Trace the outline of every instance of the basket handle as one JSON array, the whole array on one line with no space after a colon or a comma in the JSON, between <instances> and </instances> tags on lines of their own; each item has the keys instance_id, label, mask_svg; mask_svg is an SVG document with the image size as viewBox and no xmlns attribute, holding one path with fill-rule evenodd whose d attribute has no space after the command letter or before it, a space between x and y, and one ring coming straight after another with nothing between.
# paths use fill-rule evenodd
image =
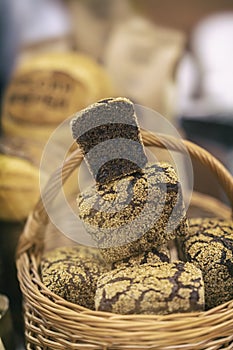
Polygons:
<instances>
[{"instance_id":1,"label":"basket handle","mask_svg":"<svg viewBox=\"0 0 233 350\"><path fill-rule=\"evenodd\" d=\"M142 135L144 146L152 146L180 152L188 151L191 157L207 167L216 177L229 199L232 209L233 207L233 177L219 161L212 155L201 147L187 140L180 140L176 138L162 134L157 135L148 131L142 130ZM23 253L32 248L41 250L43 247L43 242L45 233L45 229L49 219L41 197L37 203L33 211L28 218L22 234L19 240L17 252L18 257ZM50 178L43 192L43 198L50 203L55 199L60 189L59 187L61 175L64 184L71 174L80 164L83 158L80 150L76 149L65 161L64 164L55 171Z\"/></svg>"}]
</instances>

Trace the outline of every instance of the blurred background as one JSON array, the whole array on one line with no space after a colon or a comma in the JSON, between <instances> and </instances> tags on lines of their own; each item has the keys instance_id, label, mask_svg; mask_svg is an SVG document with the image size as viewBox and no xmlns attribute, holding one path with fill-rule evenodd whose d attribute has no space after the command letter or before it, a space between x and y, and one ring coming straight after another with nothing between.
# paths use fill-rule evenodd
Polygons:
<instances>
[{"instance_id":1,"label":"blurred background","mask_svg":"<svg viewBox=\"0 0 233 350\"><path fill-rule=\"evenodd\" d=\"M233 72L232 63L233 47L231 37L233 30L233 5L231 0L219 0L193 1L177 0L175 4L170 0L130 0L86 0L39 0L31 1L1 0L0 6L1 24L1 69L0 73L1 101L6 87L22 61L47 52L75 52L85 54L102 66L110 79L116 94L127 96L136 102L154 109L183 129L187 137L199 142L203 139L204 144L209 143L217 153L216 147L224 161L231 169L232 119L233 94L232 90Z\"/></svg>"},{"instance_id":2,"label":"blurred background","mask_svg":"<svg viewBox=\"0 0 233 350\"><path fill-rule=\"evenodd\" d=\"M139 104L154 109L175 126L182 136L204 147L219 159L233 174L233 0L127 0L0 0L0 100L1 122L0 161L0 218L1 222L0 245L0 292L9 298L12 324L7 321L4 326L5 332L0 332L5 347L11 349L23 349L23 328L21 306L21 297L16 279L14 257L18 238L29 212L34 205L39 194L37 186L40 159L43 148L51 133L61 122L77 111L98 100L110 96L124 96ZM217 182L206 170L194 162L194 190L212 196L228 204L227 200ZM25 178L31 179L25 185Z\"/></svg>"}]
</instances>

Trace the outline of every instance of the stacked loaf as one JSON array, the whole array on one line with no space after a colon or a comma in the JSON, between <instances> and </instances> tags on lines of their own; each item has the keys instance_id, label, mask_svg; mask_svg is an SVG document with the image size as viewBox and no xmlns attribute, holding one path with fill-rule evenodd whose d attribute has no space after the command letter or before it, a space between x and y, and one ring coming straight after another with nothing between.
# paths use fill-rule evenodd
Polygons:
<instances>
[{"instance_id":1,"label":"stacked loaf","mask_svg":"<svg viewBox=\"0 0 233 350\"><path fill-rule=\"evenodd\" d=\"M193 312L212 307L232 298L233 234L232 222L213 220L186 220L182 193L176 172L170 164L161 162L149 163L142 142L139 128L132 103L124 98L110 98L98 102L77 114L71 125L74 138L82 151L90 171L95 179L95 184L78 195L77 202L80 217L87 231L96 244L97 248L86 248L84 257L81 247L63 248L49 252L43 259L41 265L42 280L46 286L65 299L96 310L124 314L168 314L178 312ZM179 251L183 253L176 259L171 259L169 248L171 242L179 241Z\"/></svg>"}]
</instances>

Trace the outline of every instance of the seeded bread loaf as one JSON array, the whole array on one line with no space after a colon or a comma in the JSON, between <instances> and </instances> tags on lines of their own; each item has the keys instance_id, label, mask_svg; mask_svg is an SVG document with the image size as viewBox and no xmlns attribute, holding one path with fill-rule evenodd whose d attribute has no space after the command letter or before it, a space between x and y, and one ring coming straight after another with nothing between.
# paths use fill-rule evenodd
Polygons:
<instances>
[{"instance_id":1,"label":"seeded bread loaf","mask_svg":"<svg viewBox=\"0 0 233 350\"><path fill-rule=\"evenodd\" d=\"M204 286L201 271L194 264L179 261L172 263L167 263L147 264L136 266L115 269L100 276L98 280L95 298L95 306L97 310L123 314L167 314L180 312L201 311L204 307Z\"/></svg>"},{"instance_id":2,"label":"seeded bread loaf","mask_svg":"<svg viewBox=\"0 0 233 350\"><path fill-rule=\"evenodd\" d=\"M79 215L84 224L87 231L96 242L107 262L114 262L146 251L164 244L177 236L183 235L187 228L182 195L177 176L172 166L166 163L158 163L156 164L148 164L143 168L141 172L136 172L105 184L97 184L87 189L80 194L77 199L77 203L79 210Z\"/></svg>"},{"instance_id":3,"label":"seeded bread loaf","mask_svg":"<svg viewBox=\"0 0 233 350\"><path fill-rule=\"evenodd\" d=\"M94 309L94 298L97 280L100 275L108 270L108 268L103 261L97 249L88 247L79 246L59 248L48 252L43 256L40 267L41 267L41 277L43 282L51 291L69 301L91 309Z\"/></svg>"},{"instance_id":4,"label":"seeded bread loaf","mask_svg":"<svg viewBox=\"0 0 233 350\"><path fill-rule=\"evenodd\" d=\"M202 270L205 286L206 308L208 309L214 307L232 299L233 299L233 224L232 220L226 220L214 218L198 218L189 220L189 231L187 236L183 239L182 248L186 259Z\"/></svg>"}]
</instances>

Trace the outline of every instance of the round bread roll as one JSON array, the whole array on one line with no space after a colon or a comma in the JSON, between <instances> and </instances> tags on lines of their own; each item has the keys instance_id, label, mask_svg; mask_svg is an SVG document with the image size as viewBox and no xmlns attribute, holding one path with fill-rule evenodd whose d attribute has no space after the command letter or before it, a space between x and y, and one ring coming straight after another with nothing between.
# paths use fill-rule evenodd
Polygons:
<instances>
[{"instance_id":1,"label":"round bread roll","mask_svg":"<svg viewBox=\"0 0 233 350\"><path fill-rule=\"evenodd\" d=\"M100 184L91 186L77 196L77 203L79 211L79 216L85 226L86 230L95 241L102 254L107 263L112 263L136 255L160 246L177 237L183 235L187 228L183 199L178 178L174 169L170 164L162 162L158 163L149 163L143 168L141 172L136 172L105 184Z\"/></svg>"},{"instance_id":2,"label":"round bread roll","mask_svg":"<svg viewBox=\"0 0 233 350\"><path fill-rule=\"evenodd\" d=\"M206 308L208 309L216 306L233 299L233 221L214 218L194 218L189 220L189 231L185 238L182 238L182 247L186 259L202 270L205 287Z\"/></svg>"},{"instance_id":3,"label":"round bread roll","mask_svg":"<svg viewBox=\"0 0 233 350\"><path fill-rule=\"evenodd\" d=\"M113 95L110 79L104 69L90 57L80 54L72 52L52 53L45 53L23 60L16 69L6 92L3 105L3 115L2 119L3 129L6 134L22 136L26 137L46 140L57 125L79 110L98 100Z\"/></svg>"},{"instance_id":4,"label":"round bread roll","mask_svg":"<svg viewBox=\"0 0 233 350\"><path fill-rule=\"evenodd\" d=\"M50 290L68 301L72 302L91 309L94 309L94 297L96 289L97 280L100 275L108 270L108 266L105 265L97 249L89 247L79 246L58 248L48 252L43 256L40 267L41 267L41 277L43 282Z\"/></svg>"},{"instance_id":5,"label":"round bread roll","mask_svg":"<svg viewBox=\"0 0 233 350\"><path fill-rule=\"evenodd\" d=\"M39 197L39 167L42 147L40 143L27 142L22 139L2 137L0 139L0 220L6 221L16 221L18 222L26 219L29 213L35 205Z\"/></svg>"},{"instance_id":6,"label":"round bread roll","mask_svg":"<svg viewBox=\"0 0 233 350\"><path fill-rule=\"evenodd\" d=\"M185 263L181 261L177 261L173 263L164 263L146 264L124 268L119 268L103 274L98 280L95 299L95 306L97 310L111 312L121 314L167 314L181 312L199 311L204 309L204 287L201 270L190 263Z\"/></svg>"}]
</instances>

